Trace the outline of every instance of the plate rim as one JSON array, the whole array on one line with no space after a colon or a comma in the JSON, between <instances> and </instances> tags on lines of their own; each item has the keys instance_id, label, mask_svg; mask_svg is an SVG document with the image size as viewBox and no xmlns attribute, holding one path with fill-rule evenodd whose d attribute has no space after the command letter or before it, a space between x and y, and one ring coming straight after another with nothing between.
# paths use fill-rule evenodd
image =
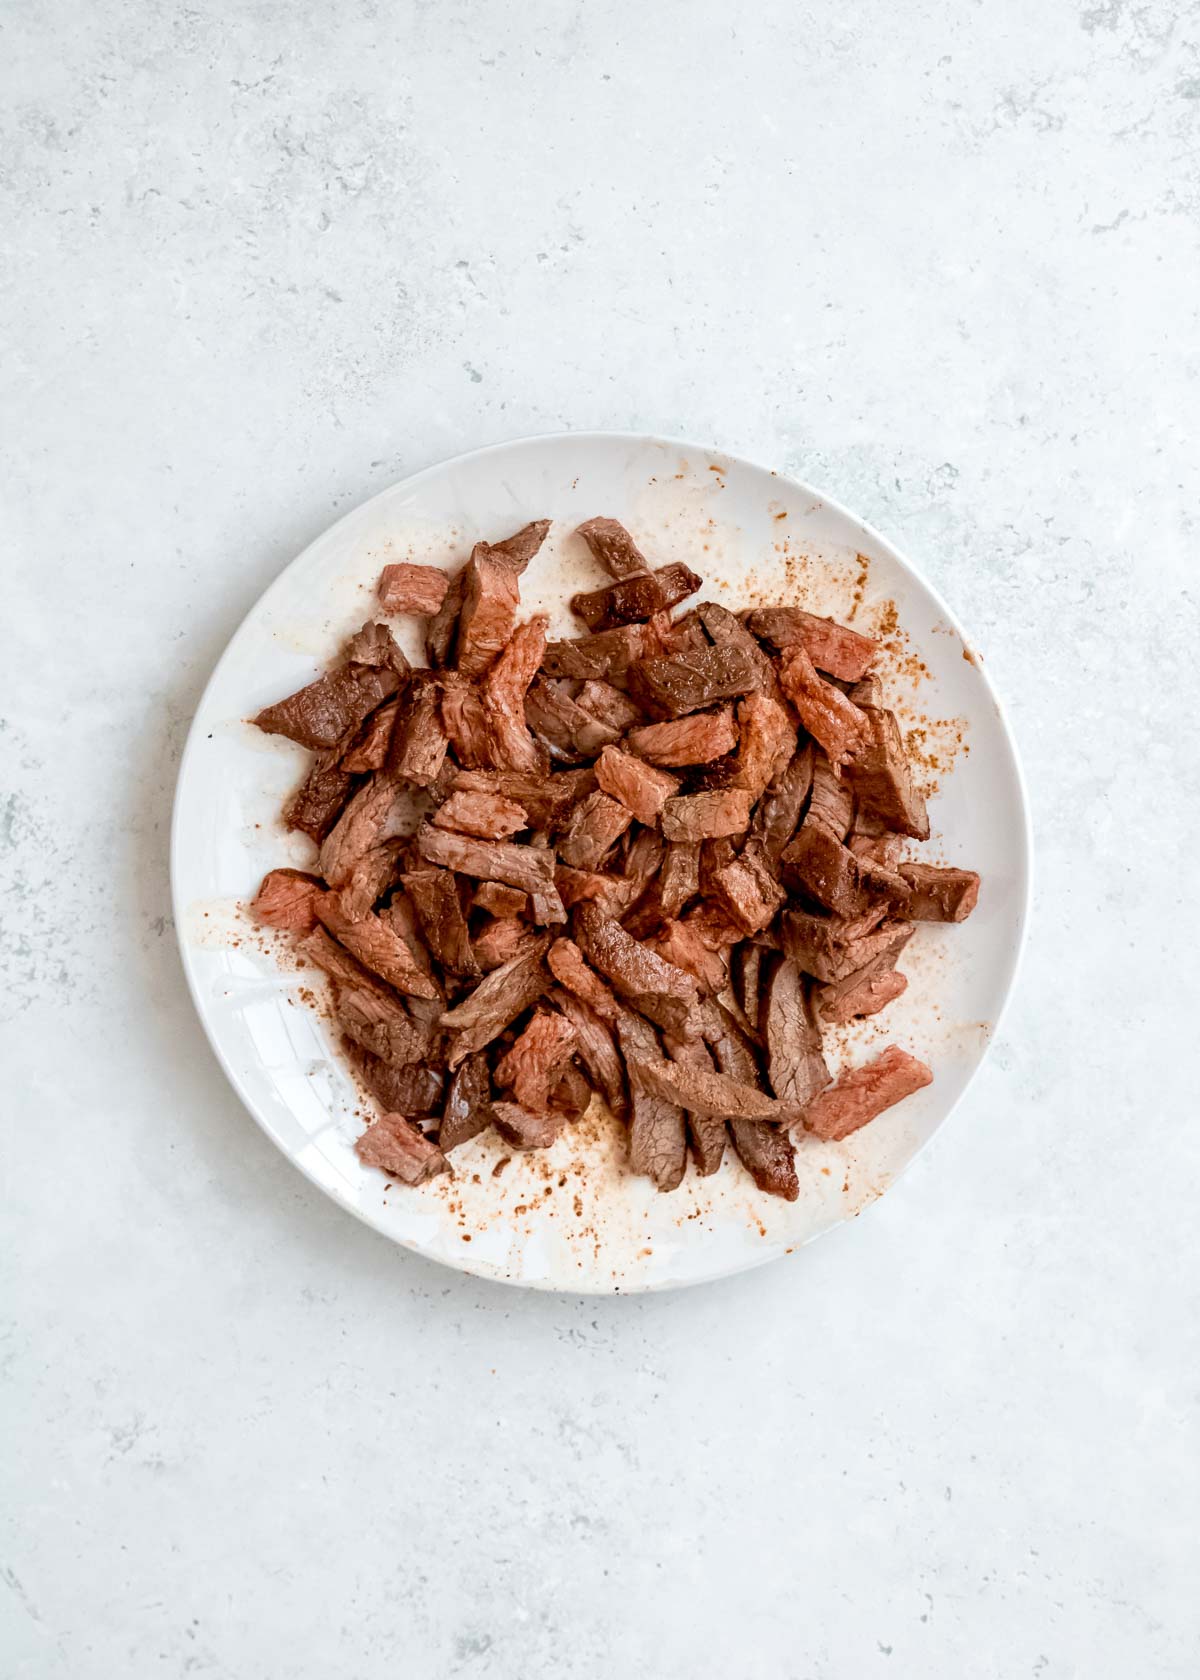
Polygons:
<instances>
[{"instance_id":1,"label":"plate rim","mask_svg":"<svg viewBox=\"0 0 1200 1680\"><path fill-rule=\"evenodd\" d=\"M311 550L376 502L467 462L540 444L610 442L688 451L753 469L783 482L859 527L930 597L968 650L997 717L1018 793L1021 846L1019 874L1023 883L1003 993L983 1049L962 1088L930 1135L918 1146L900 1174L905 1177L960 1108L984 1065L1006 1018L1021 971L1032 912L1035 846L1029 788L1009 713L970 637L938 588L875 525L809 481L734 451L660 433L597 429L568 430L525 434L442 458L373 492L354 504L290 558L244 613L216 660L194 707L176 774L168 846L172 909L177 947L190 998L209 1045L225 1077L254 1122L287 1161L328 1198L392 1244L464 1274L511 1287L567 1296L631 1296L692 1287L739 1275L796 1252L846 1224L845 1219L801 1239L783 1251L768 1252L686 1278L667 1278L623 1287L591 1288L503 1274L469 1255L434 1256L416 1242L401 1237L316 1174L277 1137L260 1114L218 1040L201 999L184 932L185 917L180 895L182 791L199 736L199 721L222 672L260 610Z\"/></svg>"}]
</instances>

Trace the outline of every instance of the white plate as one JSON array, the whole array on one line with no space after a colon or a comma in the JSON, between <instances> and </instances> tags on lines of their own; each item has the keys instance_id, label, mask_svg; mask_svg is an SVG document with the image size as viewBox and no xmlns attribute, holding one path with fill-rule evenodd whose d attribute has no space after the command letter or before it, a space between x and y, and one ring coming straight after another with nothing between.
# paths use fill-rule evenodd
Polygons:
<instances>
[{"instance_id":1,"label":"white plate","mask_svg":"<svg viewBox=\"0 0 1200 1680\"><path fill-rule=\"evenodd\" d=\"M197 711L181 765L172 836L173 893L184 967L206 1032L235 1089L265 1131L317 1186L393 1240L480 1276L536 1287L601 1292L666 1288L726 1275L791 1251L861 1209L888 1187L953 1110L984 1055L1012 985L1028 909L1031 845L1026 800L1013 743L991 685L946 605L880 535L810 488L740 459L675 441L606 433L527 439L466 455L401 482L343 518L292 562L251 611L218 664ZM978 910L963 927L919 927L903 961L910 989L877 1021L829 1035L833 1067L896 1040L933 1065L934 1083L839 1146L804 1139L797 1148L801 1195L794 1205L761 1194L731 1154L717 1176L701 1180L691 1167L679 1191L665 1196L624 1170L618 1126L590 1115L547 1152L515 1156L493 1177L506 1150L490 1132L454 1153L454 1173L409 1190L360 1165L352 1149L366 1109L321 1017L297 995L320 982L280 966L275 949L238 909L270 867L309 863L309 841L283 831L277 815L308 761L301 749L257 731L243 720L316 676L350 631L372 614L379 567L399 557L457 567L477 538L500 538L533 517L553 517L552 532L522 581L523 608L550 611L552 635L578 630L564 604L572 591L604 581L572 529L594 513L620 517L656 563L685 559L707 579L702 593L732 607L788 600L886 634L885 688L939 785L930 805L934 836L921 855L977 868L984 879ZM416 620L392 621L409 654L417 654Z\"/></svg>"}]
</instances>

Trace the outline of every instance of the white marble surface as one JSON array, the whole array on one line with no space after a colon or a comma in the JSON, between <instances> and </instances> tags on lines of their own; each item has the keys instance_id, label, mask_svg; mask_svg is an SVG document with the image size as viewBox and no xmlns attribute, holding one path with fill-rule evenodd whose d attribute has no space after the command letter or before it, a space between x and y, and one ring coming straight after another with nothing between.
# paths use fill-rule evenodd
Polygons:
<instances>
[{"instance_id":1,"label":"white marble surface","mask_svg":"<svg viewBox=\"0 0 1200 1680\"><path fill-rule=\"evenodd\" d=\"M906 6L430 0L166 7L143 0L14 0L0 19L4 588L0 773L0 1005L5 1149L5 1480L0 1500L0 1672L36 1680L155 1676L688 1677L775 1680L1182 1677L1197 1673L1197 1127L1194 837L1200 822L1195 740L1200 174L1200 12L1178 0L915 0ZM864 1218L786 1264L678 1297L584 1302L505 1292L422 1264L347 1219L279 1158L227 1090L191 1014L169 925L165 844L176 757L201 685L234 624L283 563L338 512L409 470L483 441L574 425L686 433L799 471L865 515L921 562L973 631L1012 707L1030 778L1040 849L1035 930L1016 1007L966 1107L913 1173Z\"/></svg>"}]
</instances>

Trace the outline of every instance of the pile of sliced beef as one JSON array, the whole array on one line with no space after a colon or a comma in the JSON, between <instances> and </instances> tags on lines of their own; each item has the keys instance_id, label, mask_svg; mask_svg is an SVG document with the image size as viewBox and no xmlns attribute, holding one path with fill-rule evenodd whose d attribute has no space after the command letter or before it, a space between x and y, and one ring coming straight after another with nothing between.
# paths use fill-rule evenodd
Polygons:
<instances>
[{"instance_id":1,"label":"pile of sliced beef","mask_svg":"<svg viewBox=\"0 0 1200 1680\"><path fill-rule=\"evenodd\" d=\"M318 848L313 870L276 869L265 878L252 908L262 923L294 932L302 958L328 975L346 1055L381 1111L357 1144L361 1159L412 1185L444 1169L453 1149L492 1126L509 1150L543 1149L585 1112L595 1092L627 1126L629 1167L668 1191L681 1183L690 1153L699 1174L715 1173L730 1145L761 1189L793 1200L798 1193L792 1132L840 1140L931 1080L931 1070L896 1045L832 1082L821 1045L824 1026L879 1012L906 987L897 965L917 921L961 922L975 905L979 881L971 871L908 861L905 844L929 837L928 817L874 669L878 644L851 629L787 605L737 615L710 601L678 610L702 582L686 565L652 566L618 522L597 517L579 530L609 580L571 602L587 633L549 642L545 618L520 616L520 574L542 545L549 521L534 522L499 544L479 543L457 575L410 563L386 566L378 588L382 613L424 615L428 666L412 668L385 622L366 622L333 670L254 720L316 755L284 818Z\"/></svg>"}]
</instances>

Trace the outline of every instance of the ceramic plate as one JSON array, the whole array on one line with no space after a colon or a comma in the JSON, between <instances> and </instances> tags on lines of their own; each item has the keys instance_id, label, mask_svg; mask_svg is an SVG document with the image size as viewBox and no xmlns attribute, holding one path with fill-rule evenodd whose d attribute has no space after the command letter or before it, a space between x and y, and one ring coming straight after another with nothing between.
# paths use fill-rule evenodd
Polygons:
<instances>
[{"instance_id":1,"label":"ceramic plate","mask_svg":"<svg viewBox=\"0 0 1200 1680\"><path fill-rule=\"evenodd\" d=\"M1026 803L1013 742L980 660L944 602L878 533L811 488L735 457L670 440L594 433L522 440L466 455L395 485L345 517L302 553L265 593L231 641L203 696L182 760L172 835L173 892L184 967L209 1040L243 1102L280 1149L327 1194L398 1243L480 1276L533 1287L602 1292L666 1288L714 1278L787 1254L860 1210L889 1187L955 1107L986 1052L1013 981L1028 907L1030 848ZM788 601L848 622L883 639L882 676L931 799L932 840L921 855L978 869L984 880L977 912L961 927L920 926L902 959L910 987L878 1020L828 1034L830 1067L857 1062L894 1040L932 1064L935 1083L841 1144L799 1143L800 1199L791 1205L760 1193L730 1152L719 1174L702 1180L691 1167L679 1191L664 1196L624 1169L620 1126L594 1109L546 1152L514 1156L491 1132L454 1152L454 1173L409 1190L360 1165L352 1147L368 1111L319 1010L305 1004L322 987L311 971L297 972L240 909L270 867L311 863L310 842L281 828L278 812L304 772L308 754L243 720L315 677L348 633L374 612L374 586L382 564L399 558L456 568L478 538L498 539L534 517L552 517L552 532L522 581L523 608L550 612L552 635L577 631L565 604L572 592L604 581L573 528L594 513L621 518L656 564L684 559L706 579L702 594L731 607ZM409 655L418 657L418 620L392 622Z\"/></svg>"}]
</instances>

